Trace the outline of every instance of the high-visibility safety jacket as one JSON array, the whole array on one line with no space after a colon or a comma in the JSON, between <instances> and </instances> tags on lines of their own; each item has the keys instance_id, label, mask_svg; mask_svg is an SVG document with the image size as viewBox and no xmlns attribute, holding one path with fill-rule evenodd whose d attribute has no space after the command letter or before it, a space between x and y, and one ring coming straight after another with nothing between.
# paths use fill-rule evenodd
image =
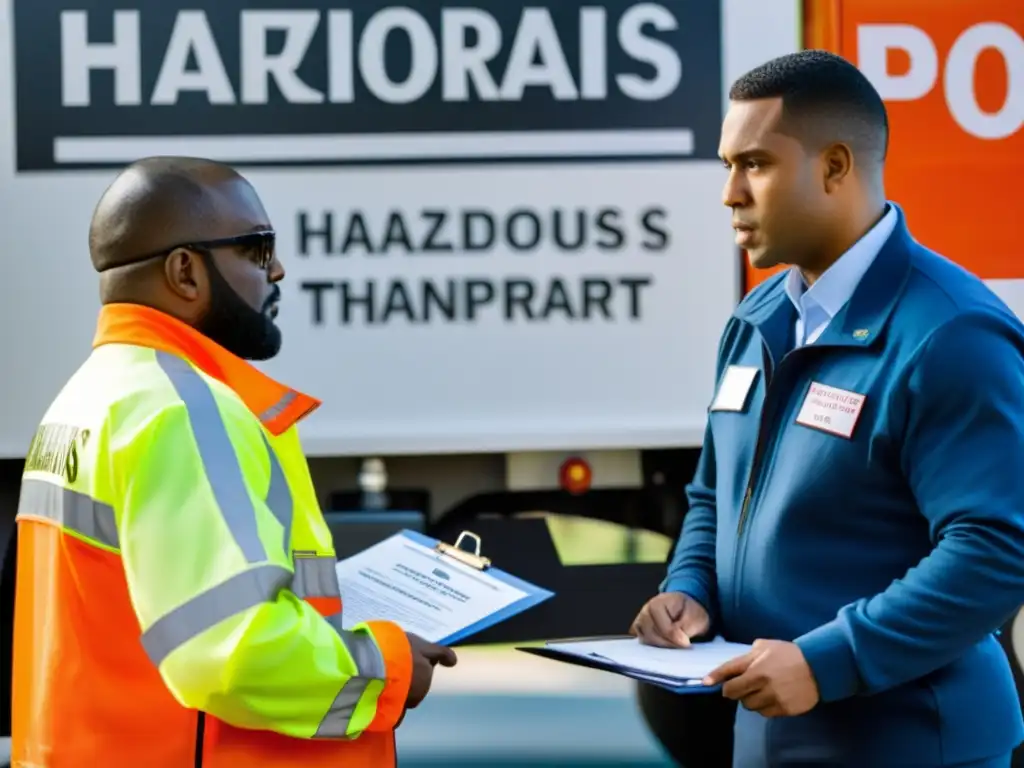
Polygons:
<instances>
[{"instance_id":1,"label":"high-visibility safety jacket","mask_svg":"<svg viewBox=\"0 0 1024 768\"><path fill-rule=\"evenodd\" d=\"M332 537L322 516L294 424L320 403L274 381L186 325L150 308L122 304L103 307L92 353L48 409L27 455L18 514L18 552L13 662L12 765L24 768L243 768L387 767L395 765L394 729L404 710L412 672L411 650L404 632L388 622L372 622L343 630Z\"/></svg>"}]
</instances>

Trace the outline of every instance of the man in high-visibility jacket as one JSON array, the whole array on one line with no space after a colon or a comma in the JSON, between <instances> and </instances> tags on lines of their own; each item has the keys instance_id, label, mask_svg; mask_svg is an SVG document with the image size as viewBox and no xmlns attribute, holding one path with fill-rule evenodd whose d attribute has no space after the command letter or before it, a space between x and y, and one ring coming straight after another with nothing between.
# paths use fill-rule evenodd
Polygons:
<instances>
[{"instance_id":1,"label":"man in high-visibility jacket","mask_svg":"<svg viewBox=\"0 0 1024 768\"><path fill-rule=\"evenodd\" d=\"M282 338L274 323L283 269L276 255L267 214L249 183L231 169L205 160L151 157L130 166L106 190L95 211L90 234L91 258L100 278L103 303L92 352L47 411L27 454L19 510L14 652L12 765L27 768L257 768L386 768L395 764L394 730L407 708L416 706L429 691L434 664L454 665L454 652L405 633L392 623L375 621L344 630L334 550L294 427L319 401L276 382L245 361L276 355Z\"/></svg>"}]
</instances>

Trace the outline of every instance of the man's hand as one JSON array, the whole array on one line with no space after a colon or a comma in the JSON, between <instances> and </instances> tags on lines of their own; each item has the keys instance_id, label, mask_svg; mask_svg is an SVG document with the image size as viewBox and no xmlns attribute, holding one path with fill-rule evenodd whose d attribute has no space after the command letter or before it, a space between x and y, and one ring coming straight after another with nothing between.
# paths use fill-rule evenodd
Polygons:
<instances>
[{"instance_id":1,"label":"man's hand","mask_svg":"<svg viewBox=\"0 0 1024 768\"><path fill-rule=\"evenodd\" d=\"M428 693L432 682L432 677L435 665L439 663L446 667L453 667L457 662L457 656L453 650L444 646L429 642L414 634L407 633L412 652L413 667L412 672L412 679L406 704L407 709L417 707Z\"/></svg>"},{"instance_id":2,"label":"man's hand","mask_svg":"<svg viewBox=\"0 0 1024 768\"><path fill-rule=\"evenodd\" d=\"M704 607L685 594L669 592L658 595L647 602L641 610L630 628L630 634L636 636L643 644L661 647L690 647L692 638L707 632L710 627L710 618Z\"/></svg>"},{"instance_id":3,"label":"man's hand","mask_svg":"<svg viewBox=\"0 0 1024 768\"><path fill-rule=\"evenodd\" d=\"M739 701L745 708L767 717L794 716L809 712L819 702L820 696L814 676L799 647L794 643L775 640L756 640L750 652L722 664L704 679L705 685L715 685L724 681L722 692L726 698Z\"/></svg>"}]
</instances>

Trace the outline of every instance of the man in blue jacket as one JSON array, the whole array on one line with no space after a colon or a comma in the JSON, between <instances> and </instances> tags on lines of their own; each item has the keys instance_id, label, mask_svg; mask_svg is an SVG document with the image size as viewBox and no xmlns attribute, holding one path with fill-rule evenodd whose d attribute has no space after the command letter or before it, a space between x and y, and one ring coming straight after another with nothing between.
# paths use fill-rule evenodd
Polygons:
<instances>
[{"instance_id":1,"label":"man in blue jacket","mask_svg":"<svg viewBox=\"0 0 1024 768\"><path fill-rule=\"evenodd\" d=\"M688 492L690 510L660 593L639 613L632 630L646 643L680 647L711 633L754 644L754 651L718 668L708 683L724 682L723 695L737 701L734 766L1010 766L1010 753L1024 738L1021 710L1007 658L993 634L1024 602L1024 327L979 279L911 239L901 209L884 197L883 167L888 141L887 113L878 93L853 65L830 53L806 51L773 60L741 77L732 87L719 150L726 169L724 201L732 210L737 240L756 268L793 265L748 294L724 329L701 461ZM947 185L955 195L955 177L920 181Z\"/></svg>"}]
</instances>

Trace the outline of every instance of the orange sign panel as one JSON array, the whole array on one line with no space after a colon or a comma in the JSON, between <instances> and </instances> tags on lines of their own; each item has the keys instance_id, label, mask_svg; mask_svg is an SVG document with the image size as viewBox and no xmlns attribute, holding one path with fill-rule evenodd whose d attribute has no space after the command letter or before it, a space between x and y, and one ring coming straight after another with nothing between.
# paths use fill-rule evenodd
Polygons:
<instances>
[{"instance_id":1,"label":"orange sign panel","mask_svg":"<svg viewBox=\"0 0 1024 768\"><path fill-rule=\"evenodd\" d=\"M1024 248L1020 245L1024 217L1024 0L805 0L805 46L833 50L853 62L868 76L887 104L891 134L886 179L888 197L902 206L915 239L957 262L984 279L1024 278ZM747 269L748 290L772 273Z\"/></svg>"}]
</instances>

